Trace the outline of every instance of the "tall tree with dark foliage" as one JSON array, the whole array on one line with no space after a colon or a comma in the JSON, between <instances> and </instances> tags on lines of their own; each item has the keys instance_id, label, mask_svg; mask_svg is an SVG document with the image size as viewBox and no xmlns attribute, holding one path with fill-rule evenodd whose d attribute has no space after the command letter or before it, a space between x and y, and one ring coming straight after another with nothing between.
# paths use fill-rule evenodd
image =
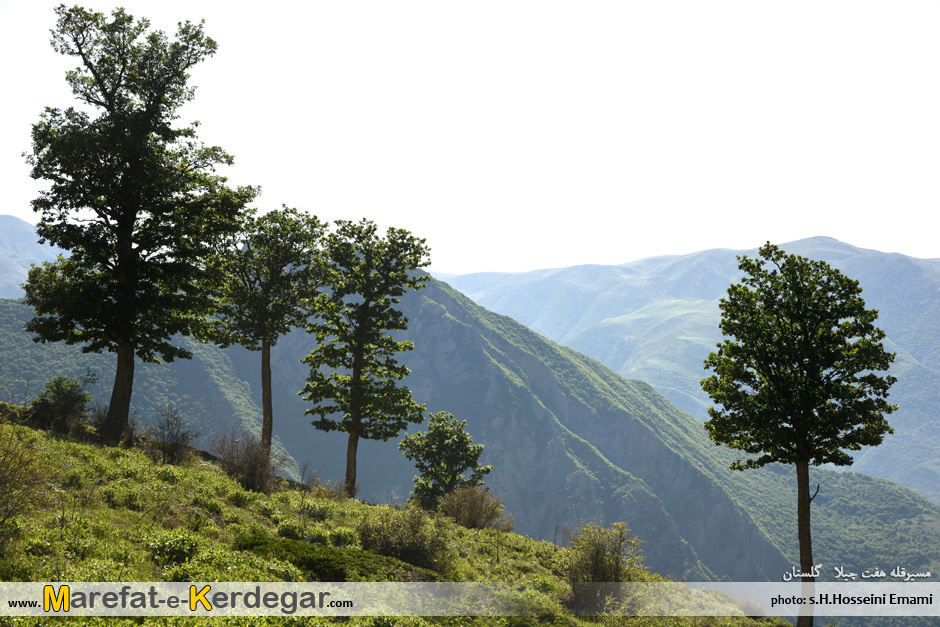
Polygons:
<instances>
[{"instance_id":1,"label":"tall tree with dark foliage","mask_svg":"<svg viewBox=\"0 0 940 627\"><path fill-rule=\"evenodd\" d=\"M258 194L253 187L230 188L214 168L233 161L220 147L207 147L196 139L196 124L175 128L178 107L193 98L194 88L188 85L190 69L216 52L217 43L203 33L203 24L181 23L172 42L162 31L149 32L149 22L115 9L109 20L104 14L62 5L55 10L58 17L51 44L57 52L77 59L80 64L65 77L81 106L66 109L46 108L32 130L32 152L26 156L34 177L50 184L31 205L40 215L39 238L71 252L70 256L32 269L25 285L26 301L35 308L35 316L26 326L41 341L81 343L85 352L116 352L117 368L103 436L114 442L126 430L133 386L135 356L149 363L191 357L190 353L173 342L173 336L193 334L207 312L211 302L200 285L204 277L203 259L218 236L236 231L243 208Z\"/></svg>"},{"instance_id":2,"label":"tall tree with dark foliage","mask_svg":"<svg viewBox=\"0 0 940 627\"><path fill-rule=\"evenodd\" d=\"M852 464L853 458L846 452L880 444L885 434L894 432L884 417L897 409L885 400L895 377L875 374L888 369L895 356L883 348L884 332L874 325L878 311L865 308L859 284L825 263L791 255L768 243L760 249L758 259L739 257L739 267L745 274L740 283L730 286L727 297L720 301L722 333L727 337L704 363L715 373L702 381L702 387L720 407L708 409L710 420L704 424L712 440L754 455L745 461L737 460L731 469L759 468L769 463L795 464L798 488L798 530L801 572L813 572L810 507L815 494L810 495L809 466L830 463L843 466ZM797 626L812 626L813 616L799 616Z\"/></svg>"},{"instance_id":3,"label":"tall tree with dark foliage","mask_svg":"<svg viewBox=\"0 0 940 627\"><path fill-rule=\"evenodd\" d=\"M317 346L302 361L310 366L310 375L302 392L304 399L316 405L305 412L319 416L312 424L319 430L348 433L345 484L346 494L353 495L356 491L358 445L360 438L387 441L412 423L423 422L424 405L413 401L409 388L397 384L410 373L408 368L396 360L396 353L413 348L410 342L396 341L389 332L407 329L407 319L397 306L408 289L420 289L429 277L416 271L427 265L429 252L424 240L403 229L389 228L384 238L380 236L374 223L367 220L354 222L336 221L336 230L327 237L325 249L331 267L326 289L329 297L320 303L317 317L307 329L317 337Z\"/></svg>"}]
</instances>

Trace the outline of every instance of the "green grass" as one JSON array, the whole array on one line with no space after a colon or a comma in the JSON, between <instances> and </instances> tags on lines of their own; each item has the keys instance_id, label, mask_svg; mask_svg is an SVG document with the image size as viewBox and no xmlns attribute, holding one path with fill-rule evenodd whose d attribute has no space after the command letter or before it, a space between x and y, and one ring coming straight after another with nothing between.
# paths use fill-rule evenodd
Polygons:
<instances>
[{"instance_id":1,"label":"green grass","mask_svg":"<svg viewBox=\"0 0 940 627\"><path fill-rule=\"evenodd\" d=\"M28 509L7 524L8 540L0 549L0 581L493 581L525 584L527 601L538 609L539 617L479 619L460 618L352 618L353 625L458 625L469 624L526 625L546 624L574 626L583 623L563 605L570 589L565 579L568 549L510 532L462 528L444 516L343 499L328 487L311 487L282 480L280 490L268 495L246 491L211 462L195 457L185 466L156 464L139 449L113 448L78 442L20 425L5 424L2 428L37 459L42 480ZM782 624L717 618L713 619L628 619L624 625L721 625ZM210 619L227 624L321 624L327 619L263 618ZM59 625L60 618L0 619L0 625ZM90 624L140 624L136 619L78 619ZM147 620L147 624L178 625L194 619L172 617ZM644 571L644 577L657 581L659 576Z\"/></svg>"}]
</instances>

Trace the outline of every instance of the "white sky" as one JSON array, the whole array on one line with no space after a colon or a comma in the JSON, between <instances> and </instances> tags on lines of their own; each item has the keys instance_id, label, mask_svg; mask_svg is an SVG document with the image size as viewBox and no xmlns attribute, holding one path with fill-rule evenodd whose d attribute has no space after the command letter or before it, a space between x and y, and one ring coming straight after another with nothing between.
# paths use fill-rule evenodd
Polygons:
<instances>
[{"instance_id":1,"label":"white sky","mask_svg":"<svg viewBox=\"0 0 940 627\"><path fill-rule=\"evenodd\" d=\"M182 110L182 121L201 120L200 139L224 147L237 161L227 172L232 183L261 185L260 207L298 206L326 219L367 217L428 238L435 272L512 271L590 263L615 264L653 255L686 253L713 247L746 248L824 234L858 246L924 257L940 257L940 36L940 3L932 1L655 1L371 0L242 3L199 0L133 1L120 5L172 34L177 21L206 19L206 32L219 42L219 52L192 72L197 98ZM30 129L45 105L64 108L74 103L63 76L77 62L54 53L48 43L57 0L0 0L0 56L5 97L0 98L0 211L36 222L28 204L42 184L31 179L21 153L30 149ZM87 1L82 5L109 13L115 4Z\"/></svg>"}]
</instances>

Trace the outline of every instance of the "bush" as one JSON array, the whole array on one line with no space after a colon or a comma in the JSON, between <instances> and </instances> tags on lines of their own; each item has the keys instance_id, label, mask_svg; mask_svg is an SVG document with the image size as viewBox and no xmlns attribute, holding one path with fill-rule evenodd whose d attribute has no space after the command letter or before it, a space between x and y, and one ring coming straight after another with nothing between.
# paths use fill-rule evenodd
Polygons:
<instances>
[{"instance_id":1,"label":"bush","mask_svg":"<svg viewBox=\"0 0 940 627\"><path fill-rule=\"evenodd\" d=\"M160 532L154 535L147 544L155 563L161 566L184 563L193 558L200 551L200 541L198 537L188 532Z\"/></svg>"},{"instance_id":2,"label":"bush","mask_svg":"<svg viewBox=\"0 0 940 627\"><path fill-rule=\"evenodd\" d=\"M40 465L38 457L32 445L19 437L16 427L7 424L0 418L0 554L4 550L6 543L16 534L16 526L12 524L12 519L23 514L40 501L40 495L45 477Z\"/></svg>"},{"instance_id":3,"label":"bush","mask_svg":"<svg viewBox=\"0 0 940 627\"><path fill-rule=\"evenodd\" d=\"M456 523L467 528L476 529L492 528L504 531L511 531L514 524L512 516L503 516L504 507L502 501L488 490L477 487L463 487L445 496L441 502L441 509L446 515L455 519Z\"/></svg>"},{"instance_id":4,"label":"bush","mask_svg":"<svg viewBox=\"0 0 940 627\"><path fill-rule=\"evenodd\" d=\"M321 522L327 519L332 510L332 506L314 501L303 501L298 508L298 513L302 517L315 522Z\"/></svg>"},{"instance_id":5,"label":"bush","mask_svg":"<svg viewBox=\"0 0 940 627\"><path fill-rule=\"evenodd\" d=\"M359 542L357 534L354 530L344 527L339 527L329 531L329 539L331 544L336 547L346 547L357 546Z\"/></svg>"},{"instance_id":6,"label":"bush","mask_svg":"<svg viewBox=\"0 0 940 627\"><path fill-rule=\"evenodd\" d=\"M567 579L572 591L572 606L579 613L585 612L595 614L602 610L605 596L600 587L593 585L599 583L632 581L642 578L643 573L638 538L629 536L626 523L620 522L605 528L593 523L582 524L573 536L568 531L564 534L570 538L571 545L568 554Z\"/></svg>"},{"instance_id":7,"label":"bush","mask_svg":"<svg viewBox=\"0 0 940 627\"><path fill-rule=\"evenodd\" d=\"M31 412L29 408L11 404L6 402L0 401L0 421L6 421L13 424L26 424L29 420Z\"/></svg>"},{"instance_id":8,"label":"bush","mask_svg":"<svg viewBox=\"0 0 940 627\"><path fill-rule=\"evenodd\" d=\"M167 405L159 414L151 436L151 441L156 446L161 462L168 464L177 465L186 461L189 455L189 447L198 438L199 434L187 428L179 411L174 407Z\"/></svg>"},{"instance_id":9,"label":"bush","mask_svg":"<svg viewBox=\"0 0 940 627\"><path fill-rule=\"evenodd\" d=\"M67 377L57 377L46 383L45 388L31 404L33 422L39 428L61 433L70 433L85 423L88 415L87 404L93 399L85 390L86 386L96 380L92 373L88 373L80 381Z\"/></svg>"},{"instance_id":10,"label":"bush","mask_svg":"<svg viewBox=\"0 0 940 627\"><path fill-rule=\"evenodd\" d=\"M304 527L300 522L291 519L287 519L280 522L277 526L277 536L285 538L299 540L303 540L306 534Z\"/></svg>"},{"instance_id":11,"label":"bush","mask_svg":"<svg viewBox=\"0 0 940 627\"><path fill-rule=\"evenodd\" d=\"M214 451L219 458L219 463L225 472L241 484L244 489L268 494L277 486L276 471L287 459L273 461L259 440L252 433L240 433L233 427L227 435L213 438L212 442Z\"/></svg>"},{"instance_id":12,"label":"bush","mask_svg":"<svg viewBox=\"0 0 940 627\"><path fill-rule=\"evenodd\" d=\"M412 506L405 510L398 510L387 507L377 508L364 518L358 527L357 532L363 548L385 556L394 557L414 565L442 572L450 565L447 536L441 521L416 506Z\"/></svg>"}]
</instances>

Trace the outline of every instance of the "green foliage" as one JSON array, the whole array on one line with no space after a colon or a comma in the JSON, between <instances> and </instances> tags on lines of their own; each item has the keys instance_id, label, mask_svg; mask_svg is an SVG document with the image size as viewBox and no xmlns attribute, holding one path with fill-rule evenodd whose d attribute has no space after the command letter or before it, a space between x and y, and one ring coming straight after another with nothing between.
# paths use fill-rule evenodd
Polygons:
<instances>
[{"instance_id":1,"label":"green foliage","mask_svg":"<svg viewBox=\"0 0 940 627\"><path fill-rule=\"evenodd\" d=\"M86 392L86 386L95 382L96 378L94 374L90 372L80 381L67 377L57 377L46 383L45 388L31 404L33 422L41 428L48 429L55 432L66 433L72 432L85 422L88 414L87 405L93 398Z\"/></svg>"},{"instance_id":2,"label":"green foliage","mask_svg":"<svg viewBox=\"0 0 940 627\"><path fill-rule=\"evenodd\" d=\"M358 535L355 530L345 527L338 527L340 528L331 529L329 533L329 542L336 547L351 547L360 545Z\"/></svg>"},{"instance_id":3,"label":"green foliage","mask_svg":"<svg viewBox=\"0 0 940 627\"><path fill-rule=\"evenodd\" d=\"M490 528L505 531L511 531L513 527L513 516L503 516L504 506L501 500L486 489L478 487L465 486L449 493L441 499L440 506L442 511L448 516L453 518L458 525L473 529L483 529Z\"/></svg>"},{"instance_id":4,"label":"green foliage","mask_svg":"<svg viewBox=\"0 0 940 627\"><path fill-rule=\"evenodd\" d=\"M326 581L335 582L358 581L437 581L436 573L424 568L419 568L388 556L375 555L357 548L334 548L292 539L255 535L239 536L234 545L237 550L250 551L267 559L273 558L290 563L299 569L307 581Z\"/></svg>"},{"instance_id":5,"label":"green foliage","mask_svg":"<svg viewBox=\"0 0 940 627\"><path fill-rule=\"evenodd\" d=\"M31 204L41 215L38 231L40 238L72 253L31 269L25 286L26 302L35 308L35 317L26 324L38 341L78 343L84 352L117 352L118 367L104 435L113 441L122 436L128 419L135 355L146 362L190 357L189 351L174 343L174 336L194 334L211 304L203 287L205 259L215 238L238 229L238 215L258 191L247 186L231 190L213 168L233 162L219 147L206 147L196 140L195 125L174 129L178 108L193 98L193 88L187 85L191 68L216 51L216 43L202 32L202 24L181 23L173 43L159 30L148 34L149 24L115 8L109 21L104 14L61 5L55 9L59 20L52 32L52 46L57 52L80 60L80 66L67 73L67 81L83 109L46 108L32 130L32 152L27 156L33 178L51 182Z\"/></svg>"},{"instance_id":6,"label":"green foliage","mask_svg":"<svg viewBox=\"0 0 940 627\"><path fill-rule=\"evenodd\" d=\"M291 519L284 519L277 526L277 535L280 537L301 540L305 538L305 530L303 525L301 522Z\"/></svg>"},{"instance_id":7,"label":"green foliage","mask_svg":"<svg viewBox=\"0 0 940 627\"><path fill-rule=\"evenodd\" d=\"M416 476L413 497L422 508L434 509L442 497L462 487L475 487L483 484L483 477L492 470L492 465L482 466L478 462L485 446L473 444L473 439L466 431L466 421L458 422L449 412L439 412L429 416L427 432L418 432L408 435L400 442L399 447L408 459L414 461L421 476Z\"/></svg>"},{"instance_id":8,"label":"green foliage","mask_svg":"<svg viewBox=\"0 0 940 627\"><path fill-rule=\"evenodd\" d=\"M733 464L738 469L759 467L772 462L850 465L853 459L844 451L881 444L885 434L894 432L883 417L897 408L885 400L895 377L875 374L889 367L895 355L886 352L881 342L885 333L874 325L878 312L865 307L858 282L848 278L825 263L788 254L769 243L760 249L760 259L739 257L739 268L746 273L740 284L732 285L720 303L722 314L720 328L727 337L704 363L716 373L702 381L702 387L723 409L709 408L708 434L714 441L760 456Z\"/></svg>"},{"instance_id":9,"label":"green foliage","mask_svg":"<svg viewBox=\"0 0 940 627\"><path fill-rule=\"evenodd\" d=\"M24 428L11 425L4 419L0 417L0 555L2 555L9 540L18 533L18 527L14 522L15 517L24 514L41 502L42 498L41 488L46 476L32 442L21 435L28 431Z\"/></svg>"},{"instance_id":10,"label":"green foliage","mask_svg":"<svg viewBox=\"0 0 940 627\"><path fill-rule=\"evenodd\" d=\"M610 527L602 527L593 523L582 524L570 539L571 545L568 555L566 577L572 591L572 606L578 611L596 614L601 607L604 599L601 588L593 584L639 580L647 575L641 568L642 559L639 547L639 539L629 535L626 523L613 523Z\"/></svg>"},{"instance_id":11,"label":"green foliage","mask_svg":"<svg viewBox=\"0 0 940 627\"><path fill-rule=\"evenodd\" d=\"M161 566L183 563L193 558L200 551L200 543L199 538L190 532L182 531L167 532L161 531L148 541L147 545L155 562Z\"/></svg>"},{"instance_id":12,"label":"green foliage","mask_svg":"<svg viewBox=\"0 0 940 627\"><path fill-rule=\"evenodd\" d=\"M293 327L304 326L313 309L323 280L322 240L326 225L315 216L310 216L292 208L284 207L260 216L248 216L241 231L226 238L210 261L217 285L215 295L217 301L215 318L212 330L217 343L224 347L233 344L239 344L250 350L260 350L264 341L273 344Z\"/></svg>"},{"instance_id":13,"label":"green foliage","mask_svg":"<svg viewBox=\"0 0 940 627\"><path fill-rule=\"evenodd\" d=\"M291 329L305 324L319 297L318 290L324 280L321 241L325 227L316 217L303 214L294 209L285 207L262 216L248 218L242 232L226 240L210 261L210 267L215 276L216 315L210 334L222 347L236 342L251 350L260 350L263 420L261 444L270 452L273 427L270 352L280 337Z\"/></svg>"},{"instance_id":14,"label":"green foliage","mask_svg":"<svg viewBox=\"0 0 940 627\"><path fill-rule=\"evenodd\" d=\"M316 406L304 413L320 416L312 424L319 430L349 433L345 490L350 496L356 492L356 456L359 438L385 440L395 436L411 422L421 422L424 406L413 401L409 389L397 385L410 371L394 357L399 352L413 348L410 342L399 342L385 332L407 329L407 319L396 306L408 289L420 289L429 277L414 272L429 264L426 242L403 229L389 228L385 238L378 237L375 223L365 220L356 223L341 220L336 222L337 229L326 238L328 299L323 300L316 320L307 329L317 337L317 346L302 361L310 367L310 374L301 394ZM343 414L339 420L326 417L335 413Z\"/></svg>"},{"instance_id":15,"label":"green foliage","mask_svg":"<svg viewBox=\"0 0 940 627\"><path fill-rule=\"evenodd\" d=\"M445 572L450 562L448 538L440 519L416 507L399 510L389 507L381 507L376 509L360 523L357 531L363 548L384 555L397 558L419 567L428 568L440 572Z\"/></svg>"}]
</instances>

